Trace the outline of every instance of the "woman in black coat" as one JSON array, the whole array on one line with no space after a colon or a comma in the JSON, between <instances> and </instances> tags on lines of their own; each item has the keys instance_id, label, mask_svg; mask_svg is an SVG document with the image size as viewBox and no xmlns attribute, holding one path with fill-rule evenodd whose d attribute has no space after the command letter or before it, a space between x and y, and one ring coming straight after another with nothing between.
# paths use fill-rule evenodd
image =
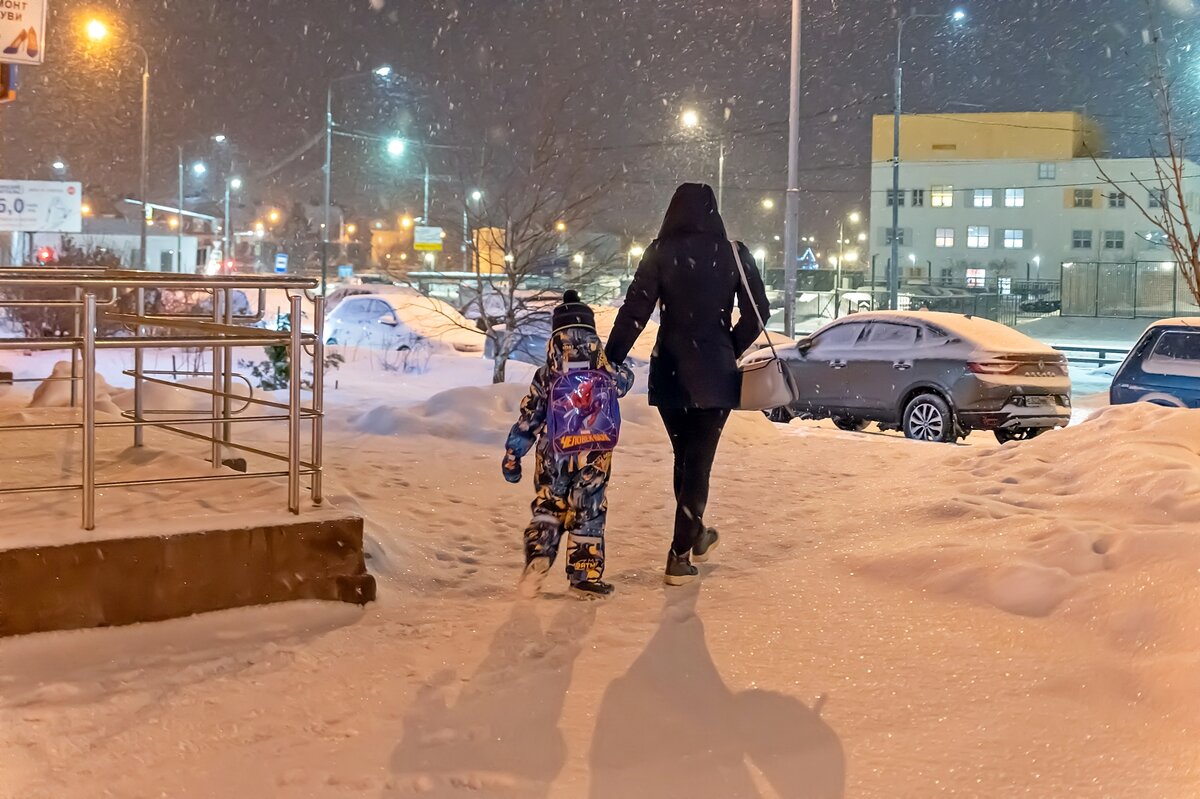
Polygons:
<instances>
[{"instance_id":1,"label":"woman in black coat","mask_svg":"<svg viewBox=\"0 0 1200 799\"><path fill-rule=\"evenodd\" d=\"M704 561L718 542L718 532L704 525L703 517L708 498L710 473L721 434L731 410L738 406L740 389L737 360L760 335L759 314L764 320L771 314L763 282L750 252L739 241L736 245L748 277L750 292L744 287L711 186L691 183L679 187L670 203L658 238L647 248L618 315L605 352L612 363L623 362L657 306L660 310L660 329L650 365L649 402L658 408L674 449L674 489L677 502L674 536L665 574L667 584L682 585L699 575L691 560ZM739 322L731 322L735 299L739 310Z\"/></svg>"}]
</instances>

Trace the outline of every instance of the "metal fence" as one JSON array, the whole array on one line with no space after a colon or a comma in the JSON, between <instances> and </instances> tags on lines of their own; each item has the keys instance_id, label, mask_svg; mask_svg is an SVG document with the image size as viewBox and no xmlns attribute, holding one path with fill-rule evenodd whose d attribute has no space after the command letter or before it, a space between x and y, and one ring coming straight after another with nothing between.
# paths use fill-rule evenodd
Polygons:
<instances>
[{"instance_id":1,"label":"metal fence","mask_svg":"<svg viewBox=\"0 0 1200 799\"><path fill-rule=\"evenodd\" d=\"M71 351L71 377L51 378L71 381L70 406L79 409L77 420L61 423L0 425L0 433L16 431L79 431L82 436L80 482L1 487L0 494L80 491L82 527L94 530L96 489L241 479L287 478L287 509L298 514L301 507L301 479L309 476L312 503L322 503L323 369L324 298L310 293L318 285L315 279L280 276L203 276L85 268L0 268L0 308L52 307L70 310L72 331L52 331L24 338L0 338L0 351ZM135 446L143 446L146 427L208 443L212 474L135 480L97 480L96 437L98 429L131 429ZM233 393L233 348L282 346L287 352L290 378L287 403ZM96 355L99 350L133 350L135 366L124 373L134 380L134 407L119 420L97 421ZM212 378L207 388L165 380L165 373L145 370L144 354L147 349L211 349L212 370L189 373ZM211 397L211 412L187 413L145 408L146 384L166 385ZM147 292L155 289L197 291L211 296L211 314L147 312ZM279 453L233 440L234 424L264 422L287 424L287 452ZM265 317L267 289L282 289L290 294L291 330L275 332L255 326ZM224 451L249 453L282 467L259 472L222 470ZM234 314L233 292L258 293L257 313ZM302 404L303 362L307 351L313 364L310 405ZM314 333L305 334L300 323L306 301L313 304ZM303 458L302 424L312 422L308 459ZM101 324L122 326L129 335L98 335ZM131 299L132 309L123 312L118 301ZM51 299L35 296L50 289ZM256 411L248 416L242 412L252 406ZM15 382L44 382L41 378Z\"/></svg>"},{"instance_id":2,"label":"metal fence","mask_svg":"<svg viewBox=\"0 0 1200 799\"><path fill-rule=\"evenodd\" d=\"M1200 314L1200 309L1190 291L1186 279L1176 263L1167 261L1140 261L1124 263L1066 262L1062 264L1062 316L1113 318L1159 318Z\"/></svg>"}]
</instances>

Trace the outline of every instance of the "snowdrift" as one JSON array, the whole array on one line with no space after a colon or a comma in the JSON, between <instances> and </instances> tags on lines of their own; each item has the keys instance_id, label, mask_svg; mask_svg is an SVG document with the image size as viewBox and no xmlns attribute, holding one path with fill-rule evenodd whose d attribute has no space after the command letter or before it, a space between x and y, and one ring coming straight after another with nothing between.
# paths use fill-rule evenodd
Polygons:
<instances>
[{"instance_id":1,"label":"snowdrift","mask_svg":"<svg viewBox=\"0 0 1200 799\"><path fill-rule=\"evenodd\" d=\"M1010 613L1033 617L1049 615L1065 605L1093 608L1102 596L1123 593L1161 568L1200 568L1200 413L1138 404L1103 409L1082 424L1051 433L1033 441L961 455L945 465L943 480L915 484L912 498L900 511L929 529L929 540L915 547L854 559L855 568L873 576L988 604Z\"/></svg>"},{"instance_id":2,"label":"snowdrift","mask_svg":"<svg viewBox=\"0 0 1200 799\"><path fill-rule=\"evenodd\" d=\"M500 448L518 417L521 401L529 390L526 385L512 383L500 385L454 388L437 394L425 402L402 406L382 404L348 418L349 424L359 433L378 436L428 436L446 442L483 444ZM659 442L665 436L657 411L649 406L645 395L632 393L621 401L623 423L620 452L631 447ZM726 439L745 444L777 438L779 433L761 413L734 413L726 429Z\"/></svg>"}]
</instances>

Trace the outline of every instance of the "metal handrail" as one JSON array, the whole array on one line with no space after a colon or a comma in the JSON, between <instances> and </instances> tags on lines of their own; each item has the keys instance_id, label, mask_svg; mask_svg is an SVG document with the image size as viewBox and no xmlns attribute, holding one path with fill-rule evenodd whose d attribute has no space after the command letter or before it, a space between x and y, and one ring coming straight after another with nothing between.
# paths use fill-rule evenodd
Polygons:
<instances>
[{"instance_id":1,"label":"metal handrail","mask_svg":"<svg viewBox=\"0 0 1200 799\"><path fill-rule=\"evenodd\" d=\"M0 338L0 350L71 351L72 376L45 378L71 382L71 406L81 405L81 420L58 423L0 425L0 432L60 430L81 432L82 474L80 483L0 488L0 495L80 490L83 528L95 528L96 488L187 483L211 480L288 478L288 510L300 513L301 477L309 477L312 503L322 503L324 316L324 298L314 294L316 279L271 275L199 276L84 267L55 268L0 267L0 288L11 290L51 286L73 291L75 299L43 301L12 299L0 300L0 307L51 307L75 310L74 334L62 337ZM236 451L287 464L287 470L123 481L98 481L96 473L96 429L132 428L135 446L143 446L143 431L148 427L209 444L212 469L221 469L223 450ZM233 347L283 346L288 354L291 379L286 403L233 393L233 379L249 380L233 371ZM96 351L103 349L132 349L135 368L124 372L134 378L134 410L124 412L117 422L96 419ZM144 350L175 348L211 349L213 370L190 375L212 376L212 387L179 384L153 376L167 372L144 369ZM212 316L190 313L146 314L145 291L164 288L201 290L212 295ZM288 331L274 332L244 325L259 322L265 315L267 289L284 289L288 292L293 320L301 320L304 301L312 302L315 333L305 334L297 323ZM144 385L161 384L211 396L211 411L158 411L145 409ZM286 455L232 440L233 425L251 422L286 422L288 430ZM131 337L98 337L97 316L105 306L115 306L121 289L136 291L136 312L103 311L106 318L135 332ZM239 288L259 291L258 314L233 316L230 293ZM301 387L304 359L310 353L313 360L313 382L310 406L303 405ZM312 423L309 458L304 458L301 438L301 422ZM237 416L252 406L268 410L252 416ZM184 428L211 423L210 434ZM104 302L97 299L99 291L110 295ZM161 330L170 335L150 335Z\"/></svg>"}]
</instances>

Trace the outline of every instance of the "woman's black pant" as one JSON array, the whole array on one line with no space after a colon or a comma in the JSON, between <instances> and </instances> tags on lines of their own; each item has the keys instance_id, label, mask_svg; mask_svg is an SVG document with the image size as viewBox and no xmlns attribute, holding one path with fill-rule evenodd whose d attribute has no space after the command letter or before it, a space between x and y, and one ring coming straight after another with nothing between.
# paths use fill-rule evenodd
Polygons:
<instances>
[{"instance_id":1,"label":"woman's black pant","mask_svg":"<svg viewBox=\"0 0 1200 799\"><path fill-rule=\"evenodd\" d=\"M704 528L703 518L709 495L710 474L722 432L731 411L724 409L658 408L671 441L674 453L674 489L677 505L672 551L679 554L689 553Z\"/></svg>"}]
</instances>

